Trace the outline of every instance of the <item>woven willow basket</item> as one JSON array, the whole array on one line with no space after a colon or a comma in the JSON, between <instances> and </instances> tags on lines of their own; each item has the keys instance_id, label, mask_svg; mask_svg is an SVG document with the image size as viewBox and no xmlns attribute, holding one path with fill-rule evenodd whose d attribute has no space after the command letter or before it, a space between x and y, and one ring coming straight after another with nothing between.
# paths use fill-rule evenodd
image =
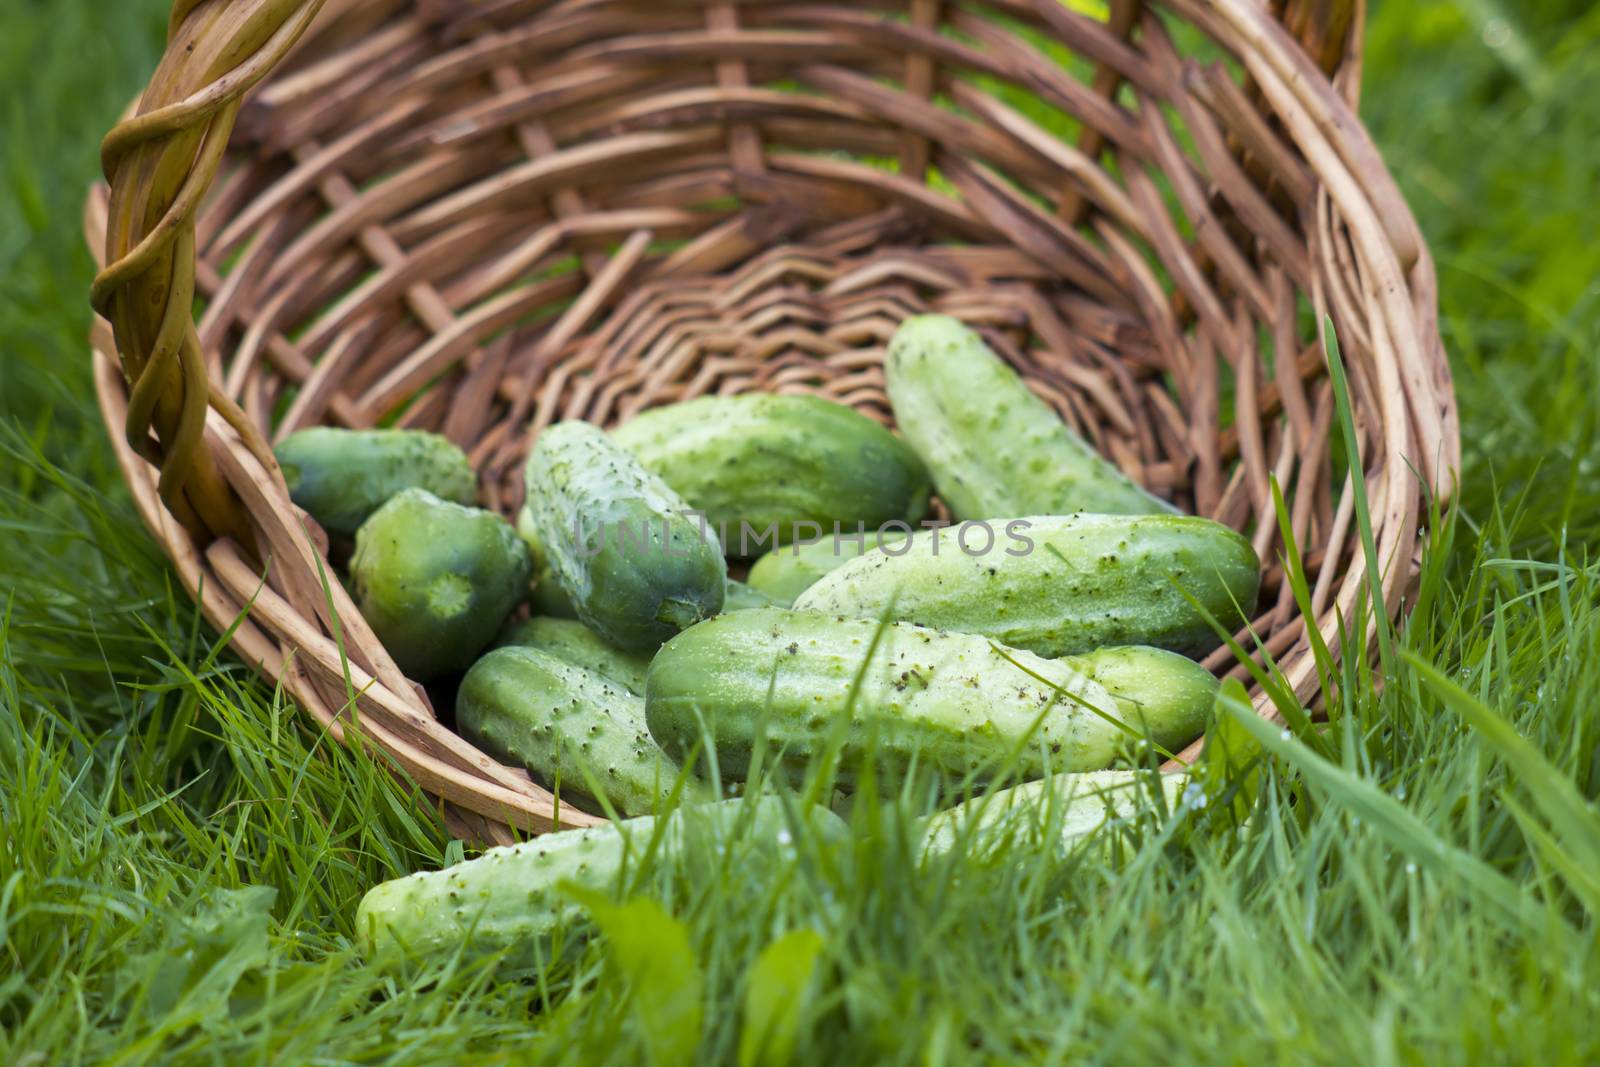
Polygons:
<instances>
[{"instance_id":1,"label":"woven willow basket","mask_svg":"<svg viewBox=\"0 0 1600 1067\"><path fill-rule=\"evenodd\" d=\"M1051 0L176 0L167 52L141 101L103 146L108 185L91 196L86 226L106 268L95 285L97 390L138 507L206 613L244 657L340 738L351 720L476 838L593 822L455 736L392 661L328 569L323 535L290 502L269 445L313 422L358 427L388 422L440 431L467 449L481 470L484 504L510 515L520 502L519 465L539 427L573 417L609 426L652 404L751 390L818 392L891 423L880 365L884 343L904 316L935 309L972 322L1068 421L1136 479L1188 509L1245 531L1269 565L1255 633L1305 700L1318 686L1304 619L1284 579L1269 477L1283 485L1312 588L1312 622L1331 646L1362 600L1366 568L1345 475L1329 454L1335 404L1315 324L1330 315L1343 342L1387 605L1398 608L1413 577L1425 499L1450 493L1459 450L1452 389L1435 322L1435 273L1413 219L1355 114L1364 8L1357 0L1113 0L1103 21ZM1240 671L1222 652L1209 666Z\"/></svg>"}]
</instances>

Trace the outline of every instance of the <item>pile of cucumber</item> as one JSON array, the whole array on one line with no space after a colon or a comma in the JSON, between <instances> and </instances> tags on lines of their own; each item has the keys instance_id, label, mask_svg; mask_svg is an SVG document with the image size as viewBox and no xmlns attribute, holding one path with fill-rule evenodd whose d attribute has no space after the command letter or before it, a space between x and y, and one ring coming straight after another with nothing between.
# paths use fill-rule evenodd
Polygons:
<instances>
[{"instance_id":1,"label":"pile of cucumber","mask_svg":"<svg viewBox=\"0 0 1600 1067\"><path fill-rule=\"evenodd\" d=\"M941 315L910 319L895 336L885 360L888 394L903 438L849 408L811 396L711 396L642 413L609 435L586 423L560 423L540 433L525 467L526 501L515 525L470 505L476 484L465 456L443 439L415 432L311 430L287 438L279 452L294 500L335 535L355 535L349 575L358 605L405 672L420 681L456 685L455 724L465 737L591 812L647 818L677 802L713 802L756 763L796 775L826 753L846 791L869 769L891 790L916 769L959 791L989 780L1100 772L1147 750L1175 751L1202 732L1218 682L1194 660L1250 616L1259 590L1260 562L1244 537L1209 520L1180 515L1098 456L967 327ZM371 937L398 927L391 913L424 914L417 893L453 891L443 875L378 888L363 907ZM600 829L572 848L609 855L621 847ZM935 492L955 524L926 523ZM472 864L525 862L495 851ZM743 583L728 573L753 559ZM544 838L540 857L565 848Z\"/></svg>"}]
</instances>

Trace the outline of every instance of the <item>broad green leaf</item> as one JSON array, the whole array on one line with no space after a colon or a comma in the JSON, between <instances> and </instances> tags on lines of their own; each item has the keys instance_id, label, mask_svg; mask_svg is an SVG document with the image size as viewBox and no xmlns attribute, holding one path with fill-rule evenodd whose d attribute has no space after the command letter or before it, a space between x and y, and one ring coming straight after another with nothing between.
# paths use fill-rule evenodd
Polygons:
<instances>
[{"instance_id":1,"label":"broad green leaf","mask_svg":"<svg viewBox=\"0 0 1600 1067\"><path fill-rule=\"evenodd\" d=\"M694 1063L702 1031L703 977L689 939L687 928L653 900L642 897L617 905L598 893L564 882L563 891L587 907L595 923L607 939L611 964L628 986L629 1002L654 1067L677 1067Z\"/></svg>"},{"instance_id":2,"label":"broad green leaf","mask_svg":"<svg viewBox=\"0 0 1600 1067\"><path fill-rule=\"evenodd\" d=\"M799 929L784 935L767 946L750 970L744 1000L739 1059L740 1067L775 1067L791 1062L809 990L824 944L820 935L811 929Z\"/></svg>"}]
</instances>

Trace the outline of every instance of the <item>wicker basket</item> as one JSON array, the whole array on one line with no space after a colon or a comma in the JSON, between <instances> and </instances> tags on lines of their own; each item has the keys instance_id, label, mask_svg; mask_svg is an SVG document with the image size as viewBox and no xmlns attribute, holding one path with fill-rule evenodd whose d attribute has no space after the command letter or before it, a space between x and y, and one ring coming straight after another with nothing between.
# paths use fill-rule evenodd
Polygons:
<instances>
[{"instance_id":1,"label":"wicker basket","mask_svg":"<svg viewBox=\"0 0 1600 1067\"><path fill-rule=\"evenodd\" d=\"M140 103L104 144L108 184L90 198L86 228L107 266L95 286L97 390L138 507L206 613L245 658L340 738L349 719L480 839L593 821L455 737L398 669L327 569L323 536L289 501L269 441L312 422L364 427L383 420L441 431L466 448L482 471L485 504L510 514L519 502L518 466L537 428L567 417L611 425L646 407L705 393L816 391L890 422L879 357L902 317L933 308L973 322L1065 418L1137 479L1189 509L1247 532L1266 561L1282 557L1268 478L1283 484L1312 588L1313 622L1330 646L1362 599L1366 570L1345 475L1329 457L1335 403L1314 324L1331 315L1343 341L1387 604L1398 608L1412 579L1425 500L1452 490L1459 449L1452 389L1435 322L1435 273L1413 219L1355 114L1364 8L1360 0L1116 0L1103 21L1056 0L176 0L167 53ZM1303 699L1318 687L1301 612L1274 563L1254 630Z\"/></svg>"}]
</instances>

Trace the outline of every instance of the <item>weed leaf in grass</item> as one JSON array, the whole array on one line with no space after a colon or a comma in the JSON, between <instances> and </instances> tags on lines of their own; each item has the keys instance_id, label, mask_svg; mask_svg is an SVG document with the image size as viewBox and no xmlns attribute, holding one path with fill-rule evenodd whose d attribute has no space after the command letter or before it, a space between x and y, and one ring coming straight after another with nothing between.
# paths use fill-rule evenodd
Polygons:
<instances>
[{"instance_id":1,"label":"weed leaf in grass","mask_svg":"<svg viewBox=\"0 0 1600 1067\"><path fill-rule=\"evenodd\" d=\"M562 890L585 906L607 941L610 963L628 988L628 1002L654 1067L684 1067L693 1063L702 1032L702 973L690 943L687 928L654 900L641 897L617 905L602 895L566 882Z\"/></svg>"},{"instance_id":2,"label":"weed leaf in grass","mask_svg":"<svg viewBox=\"0 0 1600 1067\"><path fill-rule=\"evenodd\" d=\"M190 1024L212 1023L224 1015L235 986L249 972L268 964L270 909L277 893L273 888L256 886L235 890L218 890L198 917L181 923L160 948L131 958L124 967L119 986L142 994L131 1010L151 1022L179 1018Z\"/></svg>"},{"instance_id":3,"label":"weed leaf in grass","mask_svg":"<svg viewBox=\"0 0 1600 1067\"><path fill-rule=\"evenodd\" d=\"M778 1067L791 1062L810 987L824 946L821 936L812 929L798 929L784 935L767 946L750 969L743 1004L743 1028L740 1040L739 1067Z\"/></svg>"}]
</instances>

